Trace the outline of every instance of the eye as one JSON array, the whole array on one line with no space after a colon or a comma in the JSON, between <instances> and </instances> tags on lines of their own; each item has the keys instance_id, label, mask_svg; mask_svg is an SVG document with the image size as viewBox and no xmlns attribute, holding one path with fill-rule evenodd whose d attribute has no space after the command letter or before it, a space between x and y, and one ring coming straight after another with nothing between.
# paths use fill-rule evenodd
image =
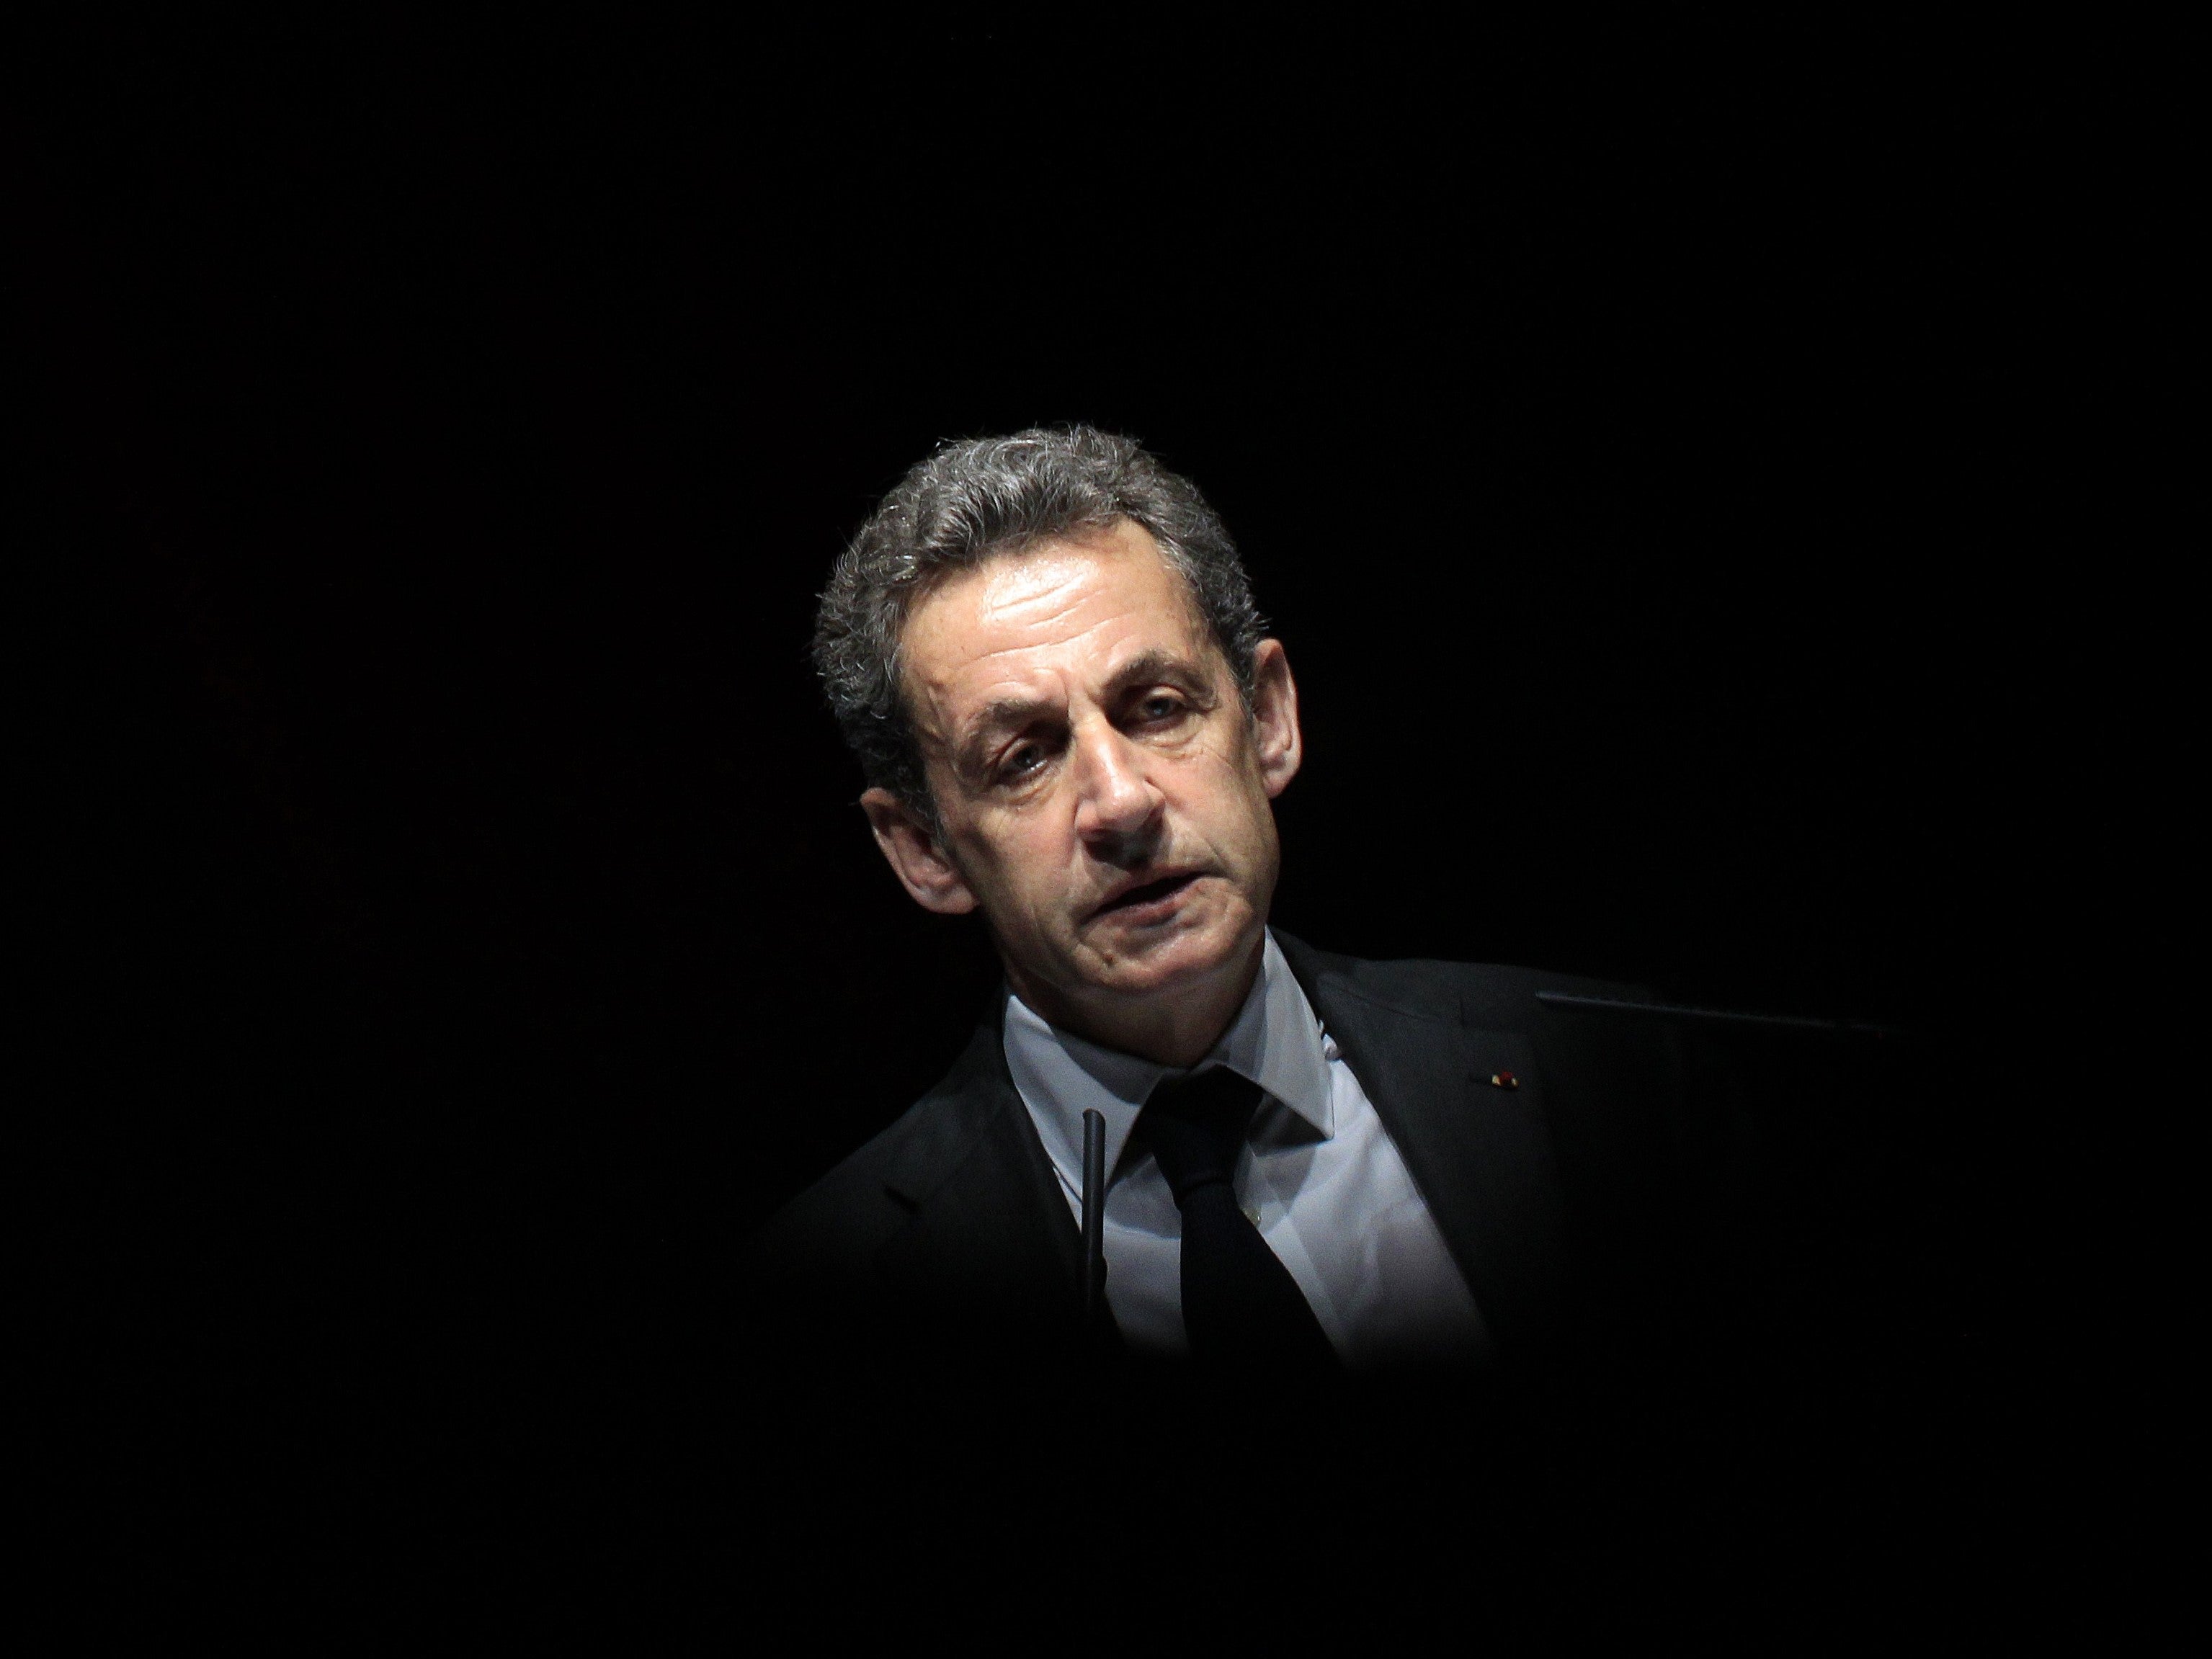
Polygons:
<instances>
[{"instance_id":1,"label":"eye","mask_svg":"<svg viewBox=\"0 0 2212 1659\"><path fill-rule=\"evenodd\" d=\"M1032 743L1019 745L1006 756L1000 767L1001 776L1007 778L1017 778L1028 775L1043 763L1044 753L1039 745Z\"/></svg>"},{"instance_id":2,"label":"eye","mask_svg":"<svg viewBox=\"0 0 2212 1659\"><path fill-rule=\"evenodd\" d=\"M1173 719L1182 711L1183 705L1180 698L1167 693L1154 693L1142 700L1138 708L1139 717L1148 721L1156 722Z\"/></svg>"}]
</instances>

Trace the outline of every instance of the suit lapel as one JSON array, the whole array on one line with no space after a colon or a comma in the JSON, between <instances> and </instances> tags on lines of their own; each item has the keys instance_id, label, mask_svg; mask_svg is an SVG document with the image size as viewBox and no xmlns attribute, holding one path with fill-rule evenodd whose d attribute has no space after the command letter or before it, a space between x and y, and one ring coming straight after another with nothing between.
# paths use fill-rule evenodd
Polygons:
<instances>
[{"instance_id":1,"label":"suit lapel","mask_svg":"<svg viewBox=\"0 0 2212 1659\"><path fill-rule=\"evenodd\" d=\"M1565 1250L1562 1199L1544 1109L1543 1086L1528 1041L1515 1033L1467 1029L1454 1012L1415 1009L1377 1000L1355 987L1349 959L1338 963L1277 933L1285 957L1407 1164L1502 1353L1511 1364L1540 1346L1546 1312L1555 1302ZM1518 1086L1494 1087L1489 1079L1509 1072Z\"/></svg>"},{"instance_id":2,"label":"suit lapel","mask_svg":"<svg viewBox=\"0 0 2212 1659\"><path fill-rule=\"evenodd\" d=\"M1565 1247L1562 1199L1534 1048L1525 1036L1466 1026L1455 995L1419 1007L1374 995L1357 984L1352 960L1328 957L1278 933L1287 962L1351 1066L1409 1170L1509 1365L1537 1350L1560 1286ZM928 1103L926 1124L885 1175L885 1187L912 1216L877 1252L877 1270L900 1297L950 1326L1019 1340L1080 1335L1081 1234L1006 1067L994 1018L981 1024L962 1059ZM1510 1071L1518 1086L1494 1087L1489 1079Z\"/></svg>"},{"instance_id":3,"label":"suit lapel","mask_svg":"<svg viewBox=\"0 0 2212 1659\"><path fill-rule=\"evenodd\" d=\"M878 1249L877 1269L903 1301L925 1309L940 1323L997 1331L1005 1335L1072 1334L1080 1324L1082 1241L1058 1182L1006 1069L997 1024L986 1021L929 1107L928 1128L911 1143L886 1175L886 1188L913 1217Z\"/></svg>"}]
</instances>

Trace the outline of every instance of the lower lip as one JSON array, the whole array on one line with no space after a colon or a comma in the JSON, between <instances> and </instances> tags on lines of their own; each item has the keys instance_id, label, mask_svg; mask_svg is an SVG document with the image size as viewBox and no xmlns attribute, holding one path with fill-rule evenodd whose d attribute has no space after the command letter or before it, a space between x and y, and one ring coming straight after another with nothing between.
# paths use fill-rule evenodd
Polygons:
<instances>
[{"instance_id":1,"label":"lower lip","mask_svg":"<svg viewBox=\"0 0 2212 1659\"><path fill-rule=\"evenodd\" d=\"M1139 926L1155 924L1170 919L1178 908L1197 878L1194 876L1185 878L1157 896L1138 902L1110 906L1103 914L1103 919L1122 921Z\"/></svg>"}]
</instances>

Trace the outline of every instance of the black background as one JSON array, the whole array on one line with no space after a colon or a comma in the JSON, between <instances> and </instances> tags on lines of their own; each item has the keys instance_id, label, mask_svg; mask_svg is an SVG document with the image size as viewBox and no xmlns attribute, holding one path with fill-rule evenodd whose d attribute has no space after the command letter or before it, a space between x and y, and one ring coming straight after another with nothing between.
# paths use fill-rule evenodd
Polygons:
<instances>
[{"instance_id":1,"label":"black background","mask_svg":"<svg viewBox=\"0 0 2212 1659\"><path fill-rule=\"evenodd\" d=\"M1301 683L1310 758L1280 808L1286 860L1276 921L1332 950L1528 963L1637 980L1677 996L1891 1021L1975 1083L1915 1136L1981 1149L1957 1231L2005 1231L2042 1175L2038 1100L2000 1061L2018 994L2056 969L2074 900L2046 878L2068 744L2029 665L2056 626L2031 570L2073 527L2052 426L2085 370L2067 234L2095 194L2065 141L2094 73L1915 43L1680 33L1547 46L1468 35L1279 27L1260 40L1160 17L1115 28L491 27L404 36L368 26L76 41L74 92L36 131L63 376L47 434L80 599L58 611L64 708L99 734L58 811L80 876L59 977L90 1018L70 1070L92 1188L58 1227L93 1378L83 1449L106 1513L98 1595L153 1605L185 1584L286 1579L368 1531L434 1577L659 1419L699 1408L731 1254L772 1209L898 1112L950 1062L994 969L977 930L923 917L880 866L805 656L814 592L873 500L938 439L1074 419L1132 432L1207 490L1234 532ZM2091 1297L2068 1253L2008 1234L2001 1272L1962 1254L1930 1319L1991 1342ZM642 1500L683 1516L725 1500L672 1480Z\"/></svg>"}]
</instances>

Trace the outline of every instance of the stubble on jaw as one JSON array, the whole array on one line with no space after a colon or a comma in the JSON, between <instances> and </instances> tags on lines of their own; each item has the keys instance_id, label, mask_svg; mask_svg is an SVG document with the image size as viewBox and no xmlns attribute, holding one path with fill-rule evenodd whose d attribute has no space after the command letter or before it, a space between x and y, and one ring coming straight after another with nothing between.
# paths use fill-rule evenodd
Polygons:
<instances>
[{"instance_id":1,"label":"stubble on jaw","mask_svg":"<svg viewBox=\"0 0 2212 1659\"><path fill-rule=\"evenodd\" d=\"M1150 950L1123 952L1079 944L1068 957L1073 965L1089 957L1102 970L1066 987L1025 973L992 933L1009 982L1022 1000L1054 1024L1115 1049L1176 1066L1192 1064L1212 1047L1249 994L1258 972L1264 944L1264 915L1256 915L1249 938L1239 938L1218 962L1201 963L1159 983L1140 971ZM1233 902L1225 896L1206 896L1215 902ZM1163 939L1160 948L1173 949L1175 941Z\"/></svg>"}]
</instances>

